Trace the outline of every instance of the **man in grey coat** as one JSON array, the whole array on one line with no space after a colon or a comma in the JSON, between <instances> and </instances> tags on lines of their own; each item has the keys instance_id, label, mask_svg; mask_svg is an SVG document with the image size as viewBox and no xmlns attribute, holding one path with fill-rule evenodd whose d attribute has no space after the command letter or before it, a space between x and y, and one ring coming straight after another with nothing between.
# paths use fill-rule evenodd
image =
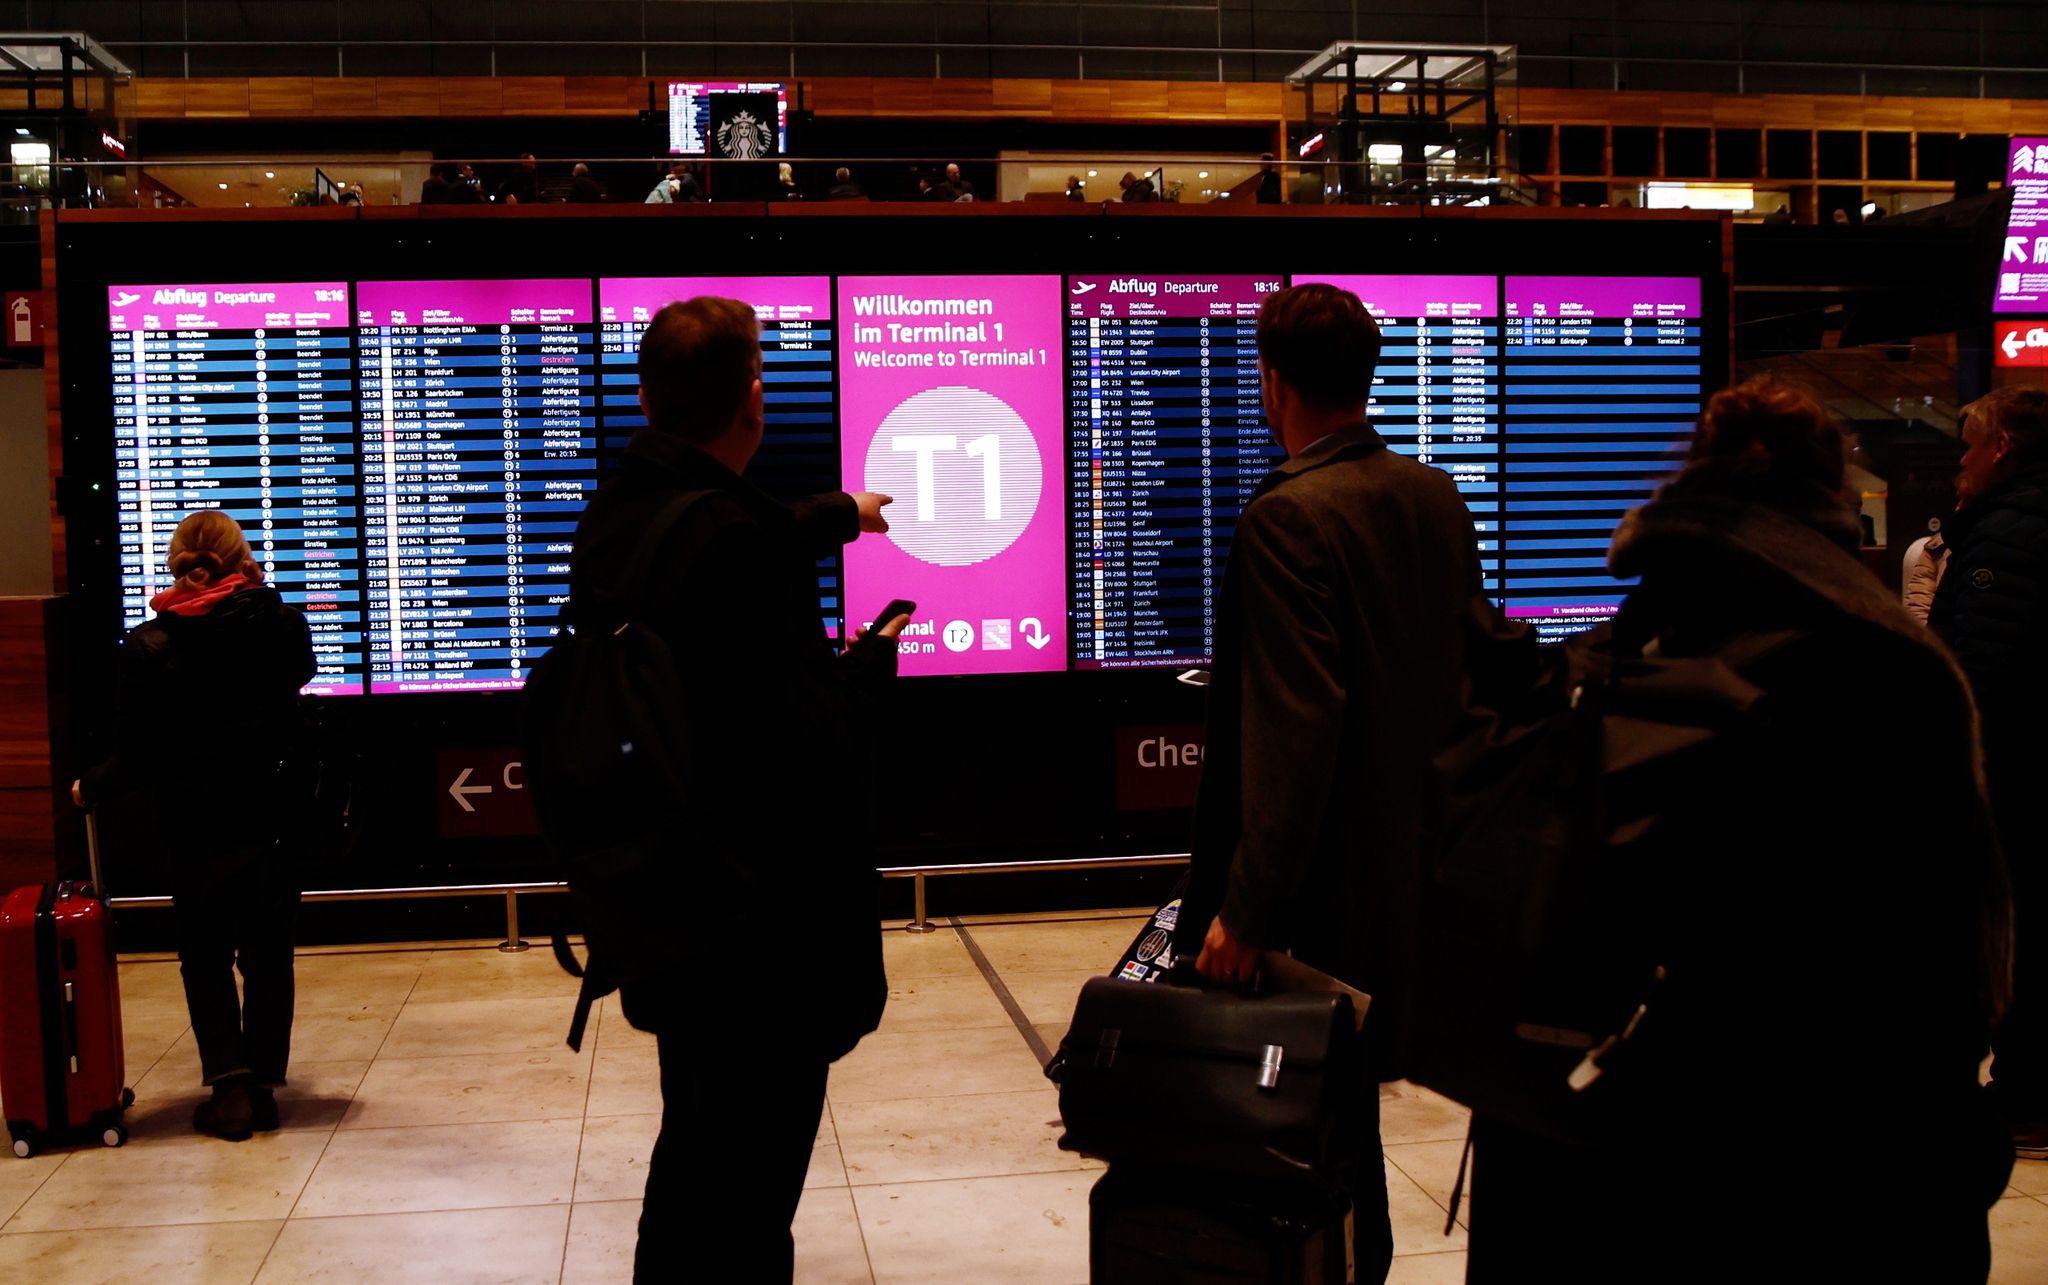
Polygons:
<instances>
[{"instance_id":1,"label":"man in grey coat","mask_svg":"<svg viewBox=\"0 0 2048 1285\"><path fill-rule=\"evenodd\" d=\"M1212 981L1248 980L1265 950L1284 950L1372 995L1365 1036L1373 1080L1400 1079L1417 930L1427 767L1456 711L1462 612L1481 584L1472 518L1447 474L1390 451L1367 421L1367 403L1381 343L1377 326L1356 295L1320 283L1281 291L1264 302L1257 333L1266 418L1290 457L1263 479L1237 524L1220 595L1205 769L1198 801L1192 875L1181 923L1182 949ZM1361 1134L1373 1138L1360 1157L1355 1253L1359 1282L1384 1280L1393 1253L1379 1156L1377 1092L1361 1084Z\"/></svg>"}]
</instances>

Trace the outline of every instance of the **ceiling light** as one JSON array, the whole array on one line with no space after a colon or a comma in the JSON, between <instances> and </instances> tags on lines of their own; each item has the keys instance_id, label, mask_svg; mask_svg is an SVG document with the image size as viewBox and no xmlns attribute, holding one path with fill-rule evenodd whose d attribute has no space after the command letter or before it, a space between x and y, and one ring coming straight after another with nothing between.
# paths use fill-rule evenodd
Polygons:
<instances>
[{"instance_id":1,"label":"ceiling light","mask_svg":"<svg viewBox=\"0 0 2048 1285\"><path fill-rule=\"evenodd\" d=\"M1403 150L1401 144L1383 143L1368 146L1368 156L1372 161L1386 163L1399 163L1403 158Z\"/></svg>"},{"instance_id":2,"label":"ceiling light","mask_svg":"<svg viewBox=\"0 0 2048 1285\"><path fill-rule=\"evenodd\" d=\"M1202 179L1206 179L1210 176L1208 171L1198 171L1198 178Z\"/></svg>"},{"instance_id":3,"label":"ceiling light","mask_svg":"<svg viewBox=\"0 0 2048 1285\"><path fill-rule=\"evenodd\" d=\"M1397 80L1390 83L1387 87L1388 91L1392 93L1403 93L1407 88L1407 83L1403 80Z\"/></svg>"},{"instance_id":4,"label":"ceiling light","mask_svg":"<svg viewBox=\"0 0 2048 1285\"><path fill-rule=\"evenodd\" d=\"M217 185L220 190L228 190L229 184L225 182L219 182Z\"/></svg>"},{"instance_id":5,"label":"ceiling light","mask_svg":"<svg viewBox=\"0 0 2048 1285\"><path fill-rule=\"evenodd\" d=\"M1877 212L1879 206L1874 202L1867 202L1861 208L1861 214L1866 218Z\"/></svg>"},{"instance_id":6,"label":"ceiling light","mask_svg":"<svg viewBox=\"0 0 2048 1285\"><path fill-rule=\"evenodd\" d=\"M31 132L29 129L21 127L17 127L15 131L18 136L29 136Z\"/></svg>"},{"instance_id":7,"label":"ceiling light","mask_svg":"<svg viewBox=\"0 0 2048 1285\"><path fill-rule=\"evenodd\" d=\"M1094 169L1087 170L1087 177L1094 177L1098 176L1098 171Z\"/></svg>"},{"instance_id":8,"label":"ceiling light","mask_svg":"<svg viewBox=\"0 0 2048 1285\"><path fill-rule=\"evenodd\" d=\"M275 179L277 174L273 171L265 171L265 179Z\"/></svg>"}]
</instances>

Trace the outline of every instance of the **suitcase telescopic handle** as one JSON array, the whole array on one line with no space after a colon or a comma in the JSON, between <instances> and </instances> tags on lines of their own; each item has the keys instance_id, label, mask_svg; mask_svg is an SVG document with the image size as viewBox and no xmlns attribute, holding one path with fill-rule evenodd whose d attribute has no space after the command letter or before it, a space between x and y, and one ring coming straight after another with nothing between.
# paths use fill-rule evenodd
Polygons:
<instances>
[{"instance_id":1,"label":"suitcase telescopic handle","mask_svg":"<svg viewBox=\"0 0 2048 1285\"><path fill-rule=\"evenodd\" d=\"M108 895L103 883L95 812L87 809L84 816L90 879L95 896L102 900L106 899Z\"/></svg>"}]
</instances>

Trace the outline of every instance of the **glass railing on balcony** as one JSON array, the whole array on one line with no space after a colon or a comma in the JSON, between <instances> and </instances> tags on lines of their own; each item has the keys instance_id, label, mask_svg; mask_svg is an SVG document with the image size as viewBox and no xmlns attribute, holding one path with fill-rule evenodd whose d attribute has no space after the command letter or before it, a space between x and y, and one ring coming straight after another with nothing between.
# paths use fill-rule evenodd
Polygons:
<instances>
[{"instance_id":1,"label":"glass railing on balcony","mask_svg":"<svg viewBox=\"0 0 2048 1285\"><path fill-rule=\"evenodd\" d=\"M342 206L598 204L801 201L1195 204L1379 204L1480 206L1531 202L1530 189L1516 175L1444 155L1415 168L1361 162L1266 160L1257 154L1018 153L986 158L888 157L737 160L665 157L444 157L404 151L386 154L170 157L132 162L69 161L38 154L0 165L0 222L29 222L44 208L225 209Z\"/></svg>"}]
</instances>

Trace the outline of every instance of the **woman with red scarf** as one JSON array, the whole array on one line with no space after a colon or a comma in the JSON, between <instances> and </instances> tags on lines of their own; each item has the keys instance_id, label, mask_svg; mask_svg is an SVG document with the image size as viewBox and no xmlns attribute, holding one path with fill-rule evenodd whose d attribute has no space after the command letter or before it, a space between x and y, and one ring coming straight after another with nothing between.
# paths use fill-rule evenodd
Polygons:
<instances>
[{"instance_id":1,"label":"woman with red scarf","mask_svg":"<svg viewBox=\"0 0 2048 1285\"><path fill-rule=\"evenodd\" d=\"M171 872L182 979L210 1099L196 1109L193 1126L204 1133L236 1141L279 1126L274 1087L284 1084L294 1006L292 927L299 896L295 855L281 839L291 808L292 759L302 733L299 691L316 670L306 620L267 585L238 524L224 513L208 510L188 516L172 534L167 562L176 583L150 601L154 617L131 631L123 645L113 699L116 728L112 754L74 785L74 798L87 808L117 801L141 818ZM246 995L238 1000L234 971L239 963Z\"/></svg>"}]
</instances>

